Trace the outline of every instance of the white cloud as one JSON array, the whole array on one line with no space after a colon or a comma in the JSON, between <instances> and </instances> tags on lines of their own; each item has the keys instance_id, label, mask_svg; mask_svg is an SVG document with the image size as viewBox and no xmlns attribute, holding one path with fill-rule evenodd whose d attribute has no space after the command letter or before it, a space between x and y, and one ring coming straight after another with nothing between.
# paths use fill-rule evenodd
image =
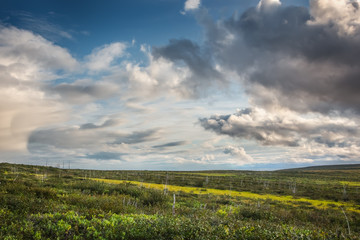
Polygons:
<instances>
[{"instance_id":1,"label":"white cloud","mask_svg":"<svg viewBox=\"0 0 360 240\"><path fill-rule=\"evenodd\" d=\"M253 162L253 158L249 155L248 155L244 149L245 148L240 147L228 146L226 148L225 146L224 152L225 154L229 154L236 157L237 158L241 161L246 163L250 163Z\"/></svg>"},{"instance_id":2,"label":"white cloud","mask_svg":"<svg viewBox=\"0 0 360 240\"><path fill-rule=\"evenodd\" d=\"M190 70L184 66L177 66L172 62L163 58L154 59L149 53L148 55L149 64L145 66L141 66L138 64L129 62L125 65L125 69L121 71L123 76L122 77L126 79L125 86L127 90L126 94L130 96L137 96L142 98L157 97L160 95L171 96L186 97L190 95L189 90L184 84L190 75Z\"/></svg>"},{"instance_id":3,"label":"white cloud","mask_svg":"<svg viewBox=\"0 0 360 240\"><path fill-rule=\"evenodd\" d=\"M69 54L67 50L55 45L47 40L26 30L22 30L12 27L0 27L0 94L2 97L0 104L0 150L5 151L26 151L28 137L31 132L39 127L63 121L67 118L67 114L66 107L61 103L48 96L46 92L43 88L47 81L55 79L59 77L56 72L57 70L74 71L80 64Z\"/></svg>"},{"instance_id":4,"label":"white cloud","mask_svg":"<svg viewBox=\"0 0 360 240\"><path fill-rule=\"evenodd\" d=\"M86 61L86 65L89 70L92 71L100 71L109 70L114 61L124 56L127 46L125 43L119 42L114 42L116 43L107 44L93 50L91 54L85 57Z\"/></svg>"},{"instance_id":5,"label":"white cloud","mask_svg":"<svg viewBox=\"0 0 360 240\"><path fill-rule=\"evenodd\" d=\"M282 5L281 4L280 0L260 0L260 1L257 6L257 8L259 11L270 12Z\"/></svg>"},{"instance_id":6,"label":"white cloud","mask_svg":"<svg viewBox=\"0 0 360 240\"><path fill-rule=\"evenodd\" d=\"M200 4L200 0L188 0L185 2L184 9L185 11L194 10L199 8Z\"/></svg>"},{"instance_id":7,"label":"white cloud","mask_svg":"<svg viewBox=\"0 0 360 240\"><path fill-rule=\"evenodd\" d=\"M207 163L212 161L215 160L215 156L211 154L207 154L202 157L201 158L201 162L203 162Z\"/></svg>"},{"instance_id":8,"label":"white cloud","mask_svg":"<svg viewBox=\"0 0 360 240\"><path fill-rule=\"evenodd\" d=\"M45 73L40 71L63 69L66 70L75 70L78 66L78 62L71 56L67 50L55 45L42 37L38 35L36 35L29 31L18 29L14 27L0 27L0 57L1 55L0 64L7 67L19 65L26 68L32 75L27 74L25 79L18 79L21 80L35 79L37 81L43 79L39 79L37 73Z\"/></svg>"},{"instance_id":9,"label":"white cloud","mask_svg":"<svg viewBox=\"0 0 360 240\"><path fill-rule=\"evenodd\" d=\"M311 25L328 25L337 28L339 35L347 35L358 34L360 29L360 18L359 1L357 0L350 1L340 0L311 0L310 3L310 12L313 17L313 19L308 22Z\"/></svg>"}]
</instances>

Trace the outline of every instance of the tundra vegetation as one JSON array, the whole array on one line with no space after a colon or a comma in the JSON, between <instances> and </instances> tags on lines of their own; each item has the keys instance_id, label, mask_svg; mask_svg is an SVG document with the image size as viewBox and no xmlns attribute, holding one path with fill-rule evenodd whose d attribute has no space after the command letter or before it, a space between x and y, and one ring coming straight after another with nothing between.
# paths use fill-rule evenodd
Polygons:
<instances>
[{"instance_id":1,"label":"tundra vegetation","mask_svg":"<svg viewBox=\"0 0 360 240\"><path fill-rule=\"evenodd\" d=\"M246 171L211 171L189 172L141 171L108 171L69 169L0 163L0 239L360 239L360 165L335 166L264 172Z\"/></svg>"}]
</instances>

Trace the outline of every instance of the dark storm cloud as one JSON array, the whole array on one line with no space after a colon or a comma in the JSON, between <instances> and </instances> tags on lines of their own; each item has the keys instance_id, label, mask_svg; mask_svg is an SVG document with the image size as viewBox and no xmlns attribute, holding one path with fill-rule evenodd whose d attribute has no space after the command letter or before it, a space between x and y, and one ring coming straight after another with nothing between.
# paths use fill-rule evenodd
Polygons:
<instances>
[{"instance_id":1,"label":"dark storm cloud","mask_svg":"<svg viewBox=\"0 0 360 240\"><path fill-rule=\"evenodd\" d=\"M360 44L359 37L342 36L338 34L338 29L329 25L312 25L308 24L312 19L308 9L304 7L292 7L280 8L273 12L267 13L254 8L247 10L239 19L233 18L227 21L225 25L228 30L244 38L247 46L271 52L288 54L295 57L299 56L304 57L310 61L330 61L339 64L355 64L360 62L360 59L357 57L360 52Z\"/></svg>"},{"instance_id":2,"label":"dark storm cloud","mask_svg":"<svg viewBox=\"0 0 360 240\"><path fill-rule=\"evenodd\" d=\"M192 71L195 77L189 81L188 88L197 88L195 93L203 91L217 79L225 76L228 71L235 71L240 76L252 103L270 109L275 105L304 113L313 111L327 114L333 111L344 112L348 110L360 113L360 86L359 82L360 76L360 12L357 1L342 3L327 4L321 0L311 0L310 8L295 6L282 7L276 3L270 11L264 8L254 7L249 9L239 16L237 14L226 20L214 22L205 10L199 11L197 17L199 21L204 27L206 34L206 39L201 46L188 40L171 40L167 46L155 48L153 53L155 57L161 56L175 62L183 61ZM222 74L213 69L215 64L221 65Z\"/></svg>"},{"instance_id":3,"label":"dark storm cloud","mask_svg":"<svg viewBox=\"0 0 360 240\"><path fill-rule=\"evenodd\" d=\"M266 103L265 106L275 104L300 112L315 111L327 113L333 110L354 110L360 113L360 85L358 80L360 76L360 57L360 30L356 29L352 34L339 34L339 27L332 23L324 24L310 24L313 19L308 9L303 7L285 7L272 12L264 12L252 7L238 19L234 17L226 22L224 26L228 31L236 36L233 44L228 45L218 54L224 63L241 74L247 71L248 65L233 65L233 61L243 62L242 53L246 56L250 56L249 61L255 69L247 75L246 87L248 92L255 103L260 104ZM272 98L276 100L270 101L259 92L259 85L263 87L263 91L273 92ZM245 45L247 50L237 45ZM358 11L355 6L353 11Z\"/></svg>"},{"instance_id":4,"label":"dark storm cloud","mask_svg":"<svg viewBox=\"0 0 360 240\"><path fill-rule=\"evenodd\" d=\"M166 148L179 146L187 144L186 143L186 141L177 141L173 142L171 142L164 144L160 145L156 145L152 147L154 148Z\"/></svg>"}]
</instances>

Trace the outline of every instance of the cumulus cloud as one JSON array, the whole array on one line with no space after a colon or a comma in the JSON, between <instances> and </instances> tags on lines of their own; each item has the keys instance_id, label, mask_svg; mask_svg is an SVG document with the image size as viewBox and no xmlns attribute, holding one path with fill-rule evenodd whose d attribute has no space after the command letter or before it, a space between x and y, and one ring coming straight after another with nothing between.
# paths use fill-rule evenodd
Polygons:
<instances>
[{"instance_id":1,"label":"cumulus cloud","mask_svg":"<svg viewBox=\"0 0 360 240\"><path fill-rule=\"evenodd\" d=\"M255 140L264 145L300 146L302 144L309 142L315 142L326 145L329 147L333 147L337 145L344 146L349 145L352 141L356 141L359 134L357 121L352 121L347 118L337 117L331 117L320 115L312 115L302 116L290 111L271 113L262 109L253 108L239 111L234 114L213 116L209 118L200 119L201 125L206 129L211 130L219 134L225 134L234 137L243 138L251 140Z\"/></svg>"},{"instance_id":2,"label":"cumulus cloud","mask_svg":"<svg viewBox=\"0 0 360 240\"><path fill-rule=\"evenodd\" d=\"M316 155L325 155L330 154L336 156L342 155L345 159L360 158L360 152L355 152L359 149L360 143L359 138L358 123L357 119L350 120L349 118L337 116L324 116L320 114L303 116L291 111L278 111L274 114L263 109L254 108L241 110L234 114L226 115L215 115L209 118L200 119L200 123L204 129L213 131L218 134L231 136L231 137L256 141L262 145L269 146L275 146L294 147L301 148L301 154ZM235 154L236 150L228 148L223 152Z\"/></svg>"},{"instance_id":3,"label":"cumulus cloud","mask_svg":"<svg viewBox=\"0 0 360 240\"><path fill-rule=\"evenodd\" d=\"M307 23L311 25L329 26L330 28L334 28L340 36L349 35L358 35L360 27L360 20L359 1L357 0L348 1L338 0L311 0L310 3L310 9L313 19Z\"/></svg>"},{"instance_id":4,"label":"cumulus cloud","mask_svg":"<svg viewBox=\"0 0 360 240\"><path fill-rule=\"evenodd\" d=\"M191 72L187 66L178 66L173 62L162 57L155 57L142 46L142 50L147 56L149 63L148 65L142 66L137 63L133 63L129 62L125 63L125 69L121 70L119 76L115 75L116 78L126 79L124 85L125 93L130 99L135 97L143 99L150 98L156 98L160 95L167 96L165 95L176 96L182 98L186 98L192 96L194 92L192 89L187 87L187 81L191 76Z\"/></svg>"},{"instance_id":5,"label":"cumulus cloud","mask_svg":"<svg viewBox=\"0 0 360 240\"><path fill-rule=\"evenodd\" d=\"M227 154L231 155L235 157L239 160L246 163L250 163L253 162L253 158L249 155L248 155L244 149L245 148L232 146L228 146L226 147L225 147L223 152L226 154Z\"/></svg>"}]
</instances>

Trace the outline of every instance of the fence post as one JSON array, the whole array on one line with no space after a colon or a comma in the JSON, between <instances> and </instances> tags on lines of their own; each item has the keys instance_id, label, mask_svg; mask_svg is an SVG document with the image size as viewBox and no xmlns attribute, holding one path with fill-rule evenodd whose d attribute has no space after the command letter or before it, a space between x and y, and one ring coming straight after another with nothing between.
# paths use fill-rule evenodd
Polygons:
<instances>
[{"instance_id":1,"label":"fence post","mask_svg":"<svg viewBox=\"0 0 360 240\"><path fill-rule=\"evenodd\" d=\"M173 195L173 200L172 213L174 217L175 215L175 202L176 204L175 192Z\"/></svg>"}]
</instances>

